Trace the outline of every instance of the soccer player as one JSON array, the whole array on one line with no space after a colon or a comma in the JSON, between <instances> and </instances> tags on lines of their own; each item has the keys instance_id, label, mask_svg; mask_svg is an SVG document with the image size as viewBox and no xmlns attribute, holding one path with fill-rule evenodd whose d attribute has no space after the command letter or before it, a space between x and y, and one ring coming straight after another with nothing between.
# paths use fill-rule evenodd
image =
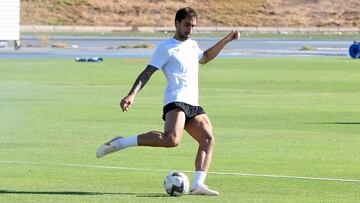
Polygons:
<instances>
[{"instance_id":1,"label":"soccer player","mask_svg":"<svg viewBox=\"0 0 360 203\"><path fill-rule=\"evenodd\" d=\"M205 64L217 56L226 44L233 40L240 38L240 31L232 31L216 44L204 52L200 50L196 41L189 38L197 22L197 12L188 6L177 11L175 18L175 23L176 31L174 37L168 39L160 43L157 47L150 62L138 77L134 83L128 95L121 99L120 106L123 112L128 111L134 101L136 95L145 85L149 80L153 73L160 69L165 74L167 81L167 86L165 91L163 112L164 128L164 132L152 131L139 135L127 137L116 137L100 146L96 154L97 157L100 158L110 153L130 147L137 146L166 147L176 147L180 143L184 129L198 142L199 146L195 161L195 174L193 183L189 194L196 195L220 195L217 191L212 190L204 184L210 165L215 141L210 120L198 102L198 72L199 64Z\"/></svg>"}]
</instances>

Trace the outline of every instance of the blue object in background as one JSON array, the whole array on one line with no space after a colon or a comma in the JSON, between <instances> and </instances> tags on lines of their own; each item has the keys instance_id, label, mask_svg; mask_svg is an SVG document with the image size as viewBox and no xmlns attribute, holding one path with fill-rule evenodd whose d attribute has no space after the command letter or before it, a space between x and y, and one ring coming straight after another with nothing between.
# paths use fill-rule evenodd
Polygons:
<instances>
[{"instance_id":1,"label":"blue object in background","mask_svg":"<svg viewBox=\"0 0 360 203\"><path fill-rule=\"evenodd\" d=\"M349 50L349 54L353 59L357 59L360 58L360 42L353 41L355 42L350 46Z\"/></svg>"},{"instance_id":2,"label":"blue object in background","mask_svg":"<svg viewBox=\"0 0 360 203\"><path fill-rule=\"evenodd\" d=\"M95 57L89 58L91 57L80 57L82 58L77 57L75 60L78 62L102 62L103 60L103 58Z\"/></svg>"}]
</instances>

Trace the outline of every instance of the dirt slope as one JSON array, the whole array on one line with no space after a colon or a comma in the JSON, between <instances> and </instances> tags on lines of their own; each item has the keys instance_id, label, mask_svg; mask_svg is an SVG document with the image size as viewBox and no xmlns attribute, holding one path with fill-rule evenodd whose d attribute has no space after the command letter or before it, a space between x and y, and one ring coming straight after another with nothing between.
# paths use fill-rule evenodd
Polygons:
<instances>
[{"instance_id":1,"label":"dirt slope","mask_svg":"<svg viewBox=\"0 0 360 203\"><path fill-rule=\"evenodd\" d=\"M21 24L52 25L102 25L131 26L135 25L140 26L172 26L176 10L181 7L190 6L196 9L199 14L199 20L198 24L202 26L343 26L347 27L356 26L360 26L360 0L21 0Z\"/></svg>"}]
</instances>

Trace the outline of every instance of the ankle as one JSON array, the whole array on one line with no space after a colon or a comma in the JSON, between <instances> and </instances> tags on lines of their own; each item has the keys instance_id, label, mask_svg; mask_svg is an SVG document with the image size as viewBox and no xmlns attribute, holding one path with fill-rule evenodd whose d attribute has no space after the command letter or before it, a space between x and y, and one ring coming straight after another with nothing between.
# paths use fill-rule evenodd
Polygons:
<instances>
[{"instance_id":1,"label":"ankle","mask_svg":"<svg viewBox=\"0 0 360 203\"><path fill-rule=\"evenodd\" d=\"M114 141L114 144L118 150L121 149L128 148L126 147L138 146L137 140L137 136L131 136L131 137L119 139Z\"/></svg>"},{"instance_id":2,"label":"ankle","mask_svg":"<svg viewBox=\"0 0 360 203\"><path fill-rule=\"evenodd\" d=\"M194 189L200 186L200 185L204 185L207 173L203 171L196 171L195 174L193 183L191 189Z\"/></svg>"}]
</instances>

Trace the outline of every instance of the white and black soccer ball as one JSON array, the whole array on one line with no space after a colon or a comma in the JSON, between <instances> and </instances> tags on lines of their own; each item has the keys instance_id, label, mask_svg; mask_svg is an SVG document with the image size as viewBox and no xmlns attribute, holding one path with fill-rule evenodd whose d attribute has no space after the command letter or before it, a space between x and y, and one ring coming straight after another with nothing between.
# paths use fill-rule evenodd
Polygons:
<instances>
[{"instance_id":1,"label":"white and black soccer ball","mask_svg":"<svg viewBox=\"0 0 360 203\"><path fill-rule=\"evenodd\" d=\"M180 172L171 172L165 177L164 184L165 191L171 196L180 196L189 192L189 180L187 176L184 173Z\"/></svg>"}]
</instances>

